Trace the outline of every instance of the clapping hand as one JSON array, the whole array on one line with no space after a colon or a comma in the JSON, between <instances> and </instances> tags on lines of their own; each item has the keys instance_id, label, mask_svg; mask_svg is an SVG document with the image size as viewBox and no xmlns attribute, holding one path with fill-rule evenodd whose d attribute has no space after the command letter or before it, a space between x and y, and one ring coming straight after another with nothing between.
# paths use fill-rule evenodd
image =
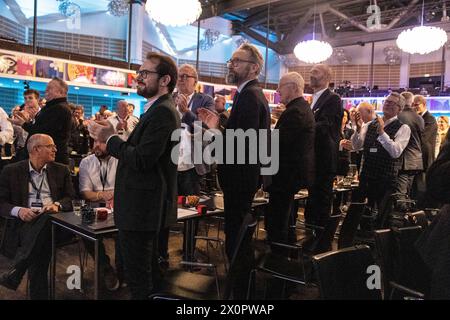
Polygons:
<instances>
[{"instance_id":1,"label":"clapping hand","mask_svg":"<svg viewBox=\"0 0 450 320\"><path fill-rule=\"evenodd\" d=\"M219 128L219 115L215 112L205 108L200 108L196 111L198 111L198 118L204 123L211 129L215 129Z\"/></svg>"},{"instance_id":2,"label":"clapping hand","mask_svg":"<svg viewBox=\"0 0 450 320\"><path fill-rule=\"evenodd\" d=\"M376 117L376 118L378 122L377 132L380 136L381 135L384 133L384 123L383 119L379 116Z\"/></svg>"},{"instance_id":3,"label":"clapping hand","mask_svg":"<svg viewBox=\"0 0 450 320\"><path fill-rule=\"evenodd\" d=\"M90 136L95 140L106 143L109 137L115 134L115 129L111 123L108 121L105 120L101 121L89 121L88 124L88 128Z\"/></svg>"},{"instance_id":4,"label":"clapping hand","mask_svg":"<svg viewBox=\"0 0 450 320\"><path fill-rule=\"evenodd\" d=\"M286 106L283 104L281 103L276 106L276 107L272 109L272 114L273 118L278 119L279 119L282 113L286 110Z\"/></svg>"},{"instance_id":5,"label":"clapping hand","mask_svg":"<svg viewBox=\"0 0 450 320\"><path fill-rule=\"evenodd\" d=\"M183 94L180 93L176 96L175 101L176 103L180 112L183 114L184 114L189 110L188 105L187 96L186 96Z\"/></svg>"}]
</instances>

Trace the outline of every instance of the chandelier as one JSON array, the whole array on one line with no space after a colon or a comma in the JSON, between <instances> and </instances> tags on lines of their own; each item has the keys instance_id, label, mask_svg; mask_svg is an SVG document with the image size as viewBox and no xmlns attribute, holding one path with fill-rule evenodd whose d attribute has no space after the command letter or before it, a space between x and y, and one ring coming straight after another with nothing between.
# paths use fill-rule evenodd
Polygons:
<instances>
[{"instance_id":1,"label":"chandelier","mask_svg":"<svg viewBox=\"0 0 450 320\"><path fill-rule=\"evenodd\" d=\"M214 31L210 29L206 29L203 35L204 39L200 40L200 49L205 51L210 49L214 46L215 42L219 39L220 35L220 32L218 31Z\"/></svg>"},{"instance_id":2,"label":"chandelier","mask_svg":"<svg viewBox=\"0 0 450 320\"><path fill-rule=\"evenodd\" d=\"M322 62L328 59L332 54L333 50L331 46L328 42L320 41L313 39L314 40L303 41L297 44L294 49L294 53L296 57L300 60L304 62L313 64Z\"/></svg>"},{"instance_id":3,"label":"chandelier","mask_svg":"<svg viewBox=\"0 0 450 320\"><path fill-rule=\"evenodd\" d=\"M442 29L437 27L425 26L423 25L424 17L424 0L423 0L422 5L421 26L410 29L405 30L400 33L396 41L398 47L405 52L412 54L418 53L423 55L430 53L439 49L447 42L447 36L446 32Z\"/></svg>"},{"instance_id":4,"label":"chandelier","mask_svg":"<svg viewBox=\"0 0 450 320\"><path fill-rule=\"evenodd\" d=\"M108 3L108 12L113 15L117 17L123 16L127 14L129 9L129 5L127 0L113 0Z\"/></svg>"},{"instance_id":5,"label":"chandelier","mask_svg":"<svg viewBox=\"0 0 450 320\"><path fill-rule=\"evenodd\" d=\"M147 0L145 8L151 18L157 22L169 26L182 26L191 24L198 19L202 11L201 4L198 0Z\"/></svg>"},{"instance_id":6,"label":"chandelier","mask_svg":"<svg viewBox=\"0 0 450 320\"><path fill-rule=\"evenodd\" d=\"M297 58L298 59L304 62L314 64L322 62L328 59L332 55L333 51L332 47L328 42L316 40L315 37L315 22L316 8L314 2L314 10L313 35L313 39L311 40L303 41L297 44L294 49L294 53Z\"/></svg>"},{"instance_id":7,"label":"chandelier","mask_svg":"<svg viewBox=\"0 0 450 320\"><path fill-rule=\"evenodd\" d=\"M80 12L81 8L78 4L74 3L69 0L56 0L60 2L61 2L58 7L59 12L66 17L71 17L77 14L77 12Z\"/></svg>"},{"instance_id":8,"label":"chandelier","mask_svg":"<svg viewBox=\"0 0 450 320\"><path fill-rule=\"evenodd\" d=\"M425 26L421 25L423 26L415 27L412 29L405 30L401 32L396 41L398 47L402 50L408 53L413 54L417 53L422 54L427 54L437 50L441 48L445 44L447 40L447 36L446 32L442 29L437 27Z\"/></svg>"}]
</instances>

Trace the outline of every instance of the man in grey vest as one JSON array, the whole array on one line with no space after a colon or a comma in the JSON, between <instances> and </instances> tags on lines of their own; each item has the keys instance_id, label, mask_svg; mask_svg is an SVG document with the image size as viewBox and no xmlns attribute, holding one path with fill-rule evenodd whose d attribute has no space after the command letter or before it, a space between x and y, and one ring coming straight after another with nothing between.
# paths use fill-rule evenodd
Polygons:
<instances>
[{"instance_id":1,"label":"man in grey vest","mask_svg":"<svg viewBox=\"0 0 450 320\"><path fill-rule=\"evenodd\" d=\"M398 120L397 116L403 108L405 104L405 100L399 93L391 93L384 102L383 109L384 114L382 118L378 116L366 126L361 126L358 122L356 131L351 138L353 146L356 149L363 147L363 153L364 161L361 172L360 181L361 192L367 196L369 204L378 208L378 218L377 225L380 227L384 225L386 219L384 210L388 199L395 189L399 172L402 166L402 158L403 152L408 144L410 139L411 131L408 125L403 124Z\"/></svg>"}]
</instances>

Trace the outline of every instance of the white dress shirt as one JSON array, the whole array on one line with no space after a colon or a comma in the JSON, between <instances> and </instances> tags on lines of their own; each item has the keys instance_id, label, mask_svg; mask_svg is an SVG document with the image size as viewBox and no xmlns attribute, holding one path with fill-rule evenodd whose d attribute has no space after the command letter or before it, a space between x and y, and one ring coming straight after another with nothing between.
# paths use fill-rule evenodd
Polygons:
<instances>
[{"instance_id":1,"label":"white dress shirt","mask_svg":"<svg viewBox=\"0 0 450 320\"><path fill-rule=\"evenodd\" d=\"M320 97L328 88L324 88L324 89L318 91L313 94L312 98L311 109L313 109L313 108Z\"/></svg>"},{"instance_id":2,"label":"white dress shirt","mask_svg":"<svg viewBox=\"0 0 450 320\"><path fill-rule=\"evenodd\" d=\"M129 116L128 115L126 119L127 125L127 129L120 132L118 132L116 128L119 123L125 121L117 116L119 115L115 115L110 117L107 120L112 124L115 129L117 134L122 140L127 141L128 137L129 137L136 126L138 122L137 118Z\"/></svg>"},{"instance_id":3,"label":"white dress shirt","mask_svg":"<svg viewBox=\"0 0 450 320\"><path fill-rule=\"evenodd\" d=\"M6 144L12 144L14 140L14 131L12 125L8 120L8 116L6 112L0 107L0 146L2 146Z\"/></svg>"},{"instance_id":4,"label":"white dress shirt","mask_svg":"<svg viewBox=\"0 0 450 320\"><path fill-rule=\"evenodd\" d=\"M50 205L54 202L51 196L50 189L47 176L47 164L42 168L41 172L37 172L32 166L30 161L29 164L29 176L33 181L34 185L28 180L28 208L31 208L31 204L34 202L41 202L43 206ZM11 211L11 216L18 217L18 213L22 207L14 207ZM38 198L38 191L40 191L40 195ZM38 190L35 189L36 186Z\"/></svg>"},{"instance_id":5,"label":"white dress shirt","mask_svg":"<svg viewBox=\"0 0 450 320\"><path fill-rule=\"evenodd\" d=\"M392 158L396 159L401 156L402 153L408 144L409 143L411 131L408 125L403 124L394 136L394 140L390 139L389 135L385 132L381 135L378 136L377 140L389 154ZM369 126L373 121L378 121L375 119L370 122L366 123L362 125L359 135L357 131L352 135L351 139L354 149L358 149L363 147L366 134ZM385 127L398 118L396 116L386 121L384 125Z\"/></svg>"}]
</instances>

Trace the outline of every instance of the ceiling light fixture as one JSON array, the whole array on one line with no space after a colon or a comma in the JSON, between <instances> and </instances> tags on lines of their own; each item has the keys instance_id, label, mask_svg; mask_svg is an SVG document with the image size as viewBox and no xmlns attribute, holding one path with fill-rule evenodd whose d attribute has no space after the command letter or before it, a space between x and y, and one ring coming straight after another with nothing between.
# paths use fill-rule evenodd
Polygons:
<instances>
[{"instance_id":1,"label":"ceiling light fixture","mask_svg":"<svg viewBox=\"0 0 450 320\"><path fill-rule=\"evenodd\" d=\"M424 15L424 3L423 1L422 10L422 15L421 26L410 29L405 30L401 32L396 41L398 47L405 52L412 54L418 53L424 55L433 52L442 48L447 41L447 33L442 29L438 27L425 26L423 25Z\"/></svg>"},{"instance_id":2,"label":"ceiling light fixture","mask_svg":"<svg viewBox=\"0 0 450 320\"><path fill-rule=\"evenodd\" d=\"M202 10L201 3L197 0L147 0L145 7L145 9L153 20L164 25L172 27L189 25L195 21L200 17ZM175 9L177 13L173 13Z\"/></svg>"},{"instance_id":3,"label":"ceiling light fixture","mask_svg":"<svg viewBox=\"0 0 450 320\"><path fill-rule=\"evenodd\" d=\"M303 41L297 44L294 49L294 53L297 58L302 61L308 63L314 64L322 62L328 59L332 55L333 51L332 47L328 42L316 40L315 37L315 4L314 9L313 36L312 40Z\"/></svg>"}]
</instances>

